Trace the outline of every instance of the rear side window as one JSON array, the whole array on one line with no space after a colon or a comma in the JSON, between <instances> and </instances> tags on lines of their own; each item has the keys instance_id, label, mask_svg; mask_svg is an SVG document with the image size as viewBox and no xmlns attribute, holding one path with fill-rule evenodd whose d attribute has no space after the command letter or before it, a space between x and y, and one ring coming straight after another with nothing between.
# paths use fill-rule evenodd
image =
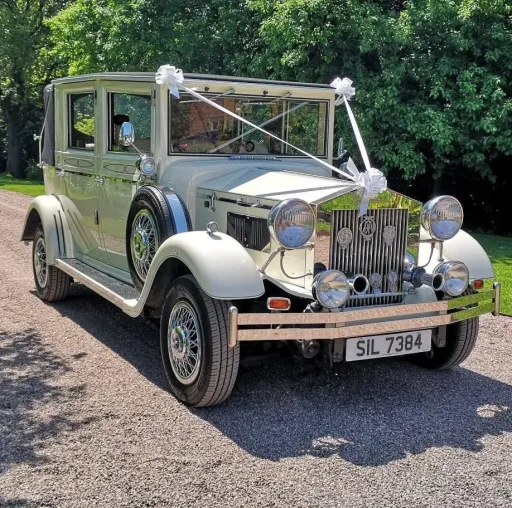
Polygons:
<instances>
[{"instance_id":1,"label":"rear side window","mask_svg":"<svg viewBox=\"0 0 512 508\"><path fill-rule=\"evenodd\" d=\"M94 96L93 92L86 92L88 93L71 94L68 96L69 128L69 147L74 148L94 150L95 138L94 109Z\"/></svg>"}]
</instances>

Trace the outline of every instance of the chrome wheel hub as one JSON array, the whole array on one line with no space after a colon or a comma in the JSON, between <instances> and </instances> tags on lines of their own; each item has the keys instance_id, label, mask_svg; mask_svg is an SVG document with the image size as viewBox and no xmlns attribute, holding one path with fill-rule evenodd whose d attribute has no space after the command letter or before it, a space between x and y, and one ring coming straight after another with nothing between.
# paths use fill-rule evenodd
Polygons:
<instances>
[{"instance_id":1,"label":"chrome wheel hub","mask_svg":"<svg viewBox=\"0 0 512 508\"><path fill-rule=\"evenodd\" d=\"M196 380L199 373L202 350L201 340L198 317L193 307L187 301L179 301L173 308L169 319L168 330L168 349L170 362L173 372L178 380L183 384L187 385L191 384Z\"/></svg>"},{"instance_id":2,"label":"chrome wheel hub","mask_svg":"<svg viewBox=\"0 0 512 508\"><path fill-rule=\"evenodd\" d=\"M43 288L46 287L48 275L47 259L46 254L45 242L43 237L38 237L34 250L34 258L33 260L35 272L39 286Z\"/></svg>"},{"instance_id":3,"label":"chrome wheel hub","mask_svg":"<svg viewBox=\"0 0 512 508\"><path fill-rule=\"evenodd\" d=\"M133 221L131 237L130 241L132 260L137 274L141 280L145 280L159 243L158 233L155 221L151 213L146 208L138 212Z\"/></svg>"}]
</instances>

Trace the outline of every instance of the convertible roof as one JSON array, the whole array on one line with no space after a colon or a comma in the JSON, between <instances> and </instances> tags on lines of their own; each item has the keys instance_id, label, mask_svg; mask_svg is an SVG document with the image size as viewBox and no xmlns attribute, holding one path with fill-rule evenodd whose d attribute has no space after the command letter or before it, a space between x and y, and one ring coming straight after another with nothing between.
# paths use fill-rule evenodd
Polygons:
<instances>
[{"instance_id":1,"label":"convertible roof","mask_svg":"<svg viewBox=\"0 0 512 508\"><path fill-rule=\"evenodd\" d=\"M270 80L257 78L241 77L218 75L200 74L186 73L184 76L186 80L210 81L236 83L248 83L272 85L281 85L297 87L330 89L333 90L328 84L320 84ZM155 79L155 73L145 72L106 72L104 73L97 73L60 78L52 81L54 83L69 83L96 80L142 81L148 81L153 82Z\"/></svg>"}]
</instances>

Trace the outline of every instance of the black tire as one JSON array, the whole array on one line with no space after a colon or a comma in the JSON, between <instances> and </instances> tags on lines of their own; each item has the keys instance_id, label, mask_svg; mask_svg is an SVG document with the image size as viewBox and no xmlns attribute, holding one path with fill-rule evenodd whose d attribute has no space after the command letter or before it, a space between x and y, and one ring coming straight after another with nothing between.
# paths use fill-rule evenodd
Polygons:
<instances>
[{"instance_id":1,"label":"black tire","mask_svg":"<svg viewBox=\"0 0 512 508\"><path fill-rule=\"evenodd\" d=\"M225 401L233 389L238 374L240 350L238 345L234 348L229 348L227 331L229 303L225 301L213 299L204 293L194 278L190 274L177 278L172 284L163 307L160 328L160 337L162 358L166 375L170 385L170 389L177 399L190 406L200 407L217 405ZM168 340L168 331L171 314L175 306L179 307L187 304L195 311L199 326L201 347L200 360L195 377L191 378L191 382L185 384L179 380L171 363Z\"/></svg>"},{"instance_id":2,"label":"black tire","mask_svg":"<svg viewBox=\"0 0 512 508\"><path fill-rule=\"evenodd\" d=\"M66 298L68 294L71 282L71 278L65 273L54 266L48 266L46 263L46 258L42 262L46 268L46 277L44 282L39 280L37 273L36 262L36 248L42 242L44 246L44 255L46 256L46 246L44 232L41 227L37 227L34 236L32 254L32 261L34 280L38 297L44 301L50 302L54 302L62 300Z\"/></svg>"},{"instance_id":3,"label":"black tire","mask_svg":"<svg viewBox=\"0 0 512 508\"><path fill-rule=\"evenodd\" d=\"M140 211L147 210L156 225L158 233L158 240L156 248L166 239L174 234L176 230L171 211L166 201L165 196L161 190L155 187L149 186L144 186L138 190L132 202L129 213L127 222L126 241L126 249L129 268L134 285L141 290L146 279L138 273L134 263L131 245L133 224L135 218Z\"/></svg>"},{"instance_id":4,"label":"black tire","mask_svg":"<svg viewBox=\"0 0 512 508\"><path fill-rule=\"evenodd\" d=\"M423 367L434 370L446 370L451 369L457 366L467 359L475 346L479 330L479 317L476 317L448 325L446 332L446 343L445 347L437 347L433 342L431 352L416 355L412 358L414 362Z\"/></svg>"}]
</instances>

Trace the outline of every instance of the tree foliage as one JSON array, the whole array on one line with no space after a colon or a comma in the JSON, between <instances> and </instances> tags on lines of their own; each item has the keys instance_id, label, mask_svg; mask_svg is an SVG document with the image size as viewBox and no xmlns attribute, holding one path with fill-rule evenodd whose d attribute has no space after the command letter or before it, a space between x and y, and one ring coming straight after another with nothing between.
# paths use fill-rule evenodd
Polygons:
<instances>
[{"instance_id":1,"label":"tree foliage","mask_svg":"<svg viewBox=\"0 0 512 508\"><path fill-rule=\"evenodd\" d=\"M57 0L0 0L0 109L3 123L5 123L6 149L6 169L17 176L23 176L24 165L32 147L29 139L35 131L40 129L40 108L42 86L54 75L59 62L48 55L46 47L48 31L44 25L44 20L58 12L66 2Z\"/></svg>"},{"instance_id":2,"label":"tree foliage","mask_svg":"<svg viewBox=\"0 0 512 508\"><path fill-rule=\"evenodd\" d=\"M354 80L357 92L352 104L374 164L390 174L419 182L425 178L460 184L467 178L498 185L511 180L506 171L512 160L512 5L510 0L252 0L78 0L70 3L0 0L0 43L7 48L0 57L0 80L3 100L9 96L24 104L37 103L16 77L18 71L44 82L44 70L55 76L64 63L65 73L136 70L154 71L163 63L173 63L190 72L246 75L279 79L327 83L337 76L347 76ZM339 110L338 134L351 144L352 153L357 152L344 111ZM37 5L43 5L43 16L56 13L43 27ZM50 32L51 40L40 38L45 30ZM8 130L9 123L5 114L3 120Z\"/></svg>"}]
</instances>

